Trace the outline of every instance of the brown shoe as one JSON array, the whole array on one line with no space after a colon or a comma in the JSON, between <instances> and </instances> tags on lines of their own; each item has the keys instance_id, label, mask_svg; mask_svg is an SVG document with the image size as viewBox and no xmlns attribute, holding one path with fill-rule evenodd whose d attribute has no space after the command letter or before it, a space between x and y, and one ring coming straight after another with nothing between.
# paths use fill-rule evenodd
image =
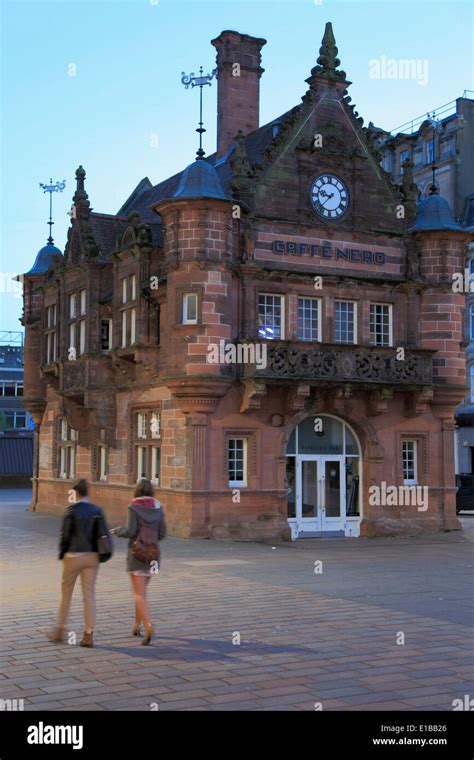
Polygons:
<instances>
[{"instance_id":1,"label":"brown shoe","mask_svg":"<svg viewBox=\"0 0 474 760\"><path fill-rule=\"evenodd\" d=\"M64 633L64 629L62 628L56 627L47 633L48 638L51 642L58 643L63 642L65 638Z\"/></svg>"},{"instance_id":2,"label":"brown shoe","mask_svg":"<svg viewBox=\"0 0 474 760\"><path fill-rule=\"evenodd\" d=\"M92 648L93 646L93 634L84 632L83 637L80 642L80 646L83 647Z\"/></svg>"}]
</instances>

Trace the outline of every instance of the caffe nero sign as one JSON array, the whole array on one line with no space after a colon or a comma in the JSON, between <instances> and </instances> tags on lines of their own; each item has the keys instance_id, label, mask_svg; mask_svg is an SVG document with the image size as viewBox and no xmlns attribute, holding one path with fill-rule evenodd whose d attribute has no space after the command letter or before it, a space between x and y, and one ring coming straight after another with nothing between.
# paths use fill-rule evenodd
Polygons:
<instances>
[{"instance_id":1,"label":"caffe nero sign","mask_svg":"<svg viewBox=\"0 0 474 760\"><path fill-rule=\"evenodd\" d=\"M273 240L272 249L275 254L295 256L305 256L316 257L324 259L332 259L376 265L384 265L386 260L384 252L371 251L346 247L341 248L332 246L328 243L320 244L301 243L294 241Z\"/></svg>"}]
</instances>

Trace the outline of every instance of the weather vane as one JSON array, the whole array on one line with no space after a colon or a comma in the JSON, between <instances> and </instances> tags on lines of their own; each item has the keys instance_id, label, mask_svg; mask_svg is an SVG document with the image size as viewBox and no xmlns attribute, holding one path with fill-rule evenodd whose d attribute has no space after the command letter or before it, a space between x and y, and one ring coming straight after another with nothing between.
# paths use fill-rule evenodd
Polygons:
<instances>
[{"instance_id":1,"label":"weather vane","mask_svg":"<svg viewBox=\"0 0 474 760\"><path fill-rule=\"evenodd\" d=\"M52 194L55 192L61 192L65 189L66 181L59 182L57 181L54 185L51 179L50 177L50 185L39 183L39 187L43 189L44 193L48 192L50 195L50 212L49 219L48 223L50 228L50 234L48 240L48 244L53 244L52 231L52 226L54 223L52 220Z\"/></svg>"},{"instance_id":2,"label":"weather vane","mask_svg":"<svg viewBox=\"0 0 474 760\"><path fill-rule=\"evenodd\" d=\"M214 69L211 74L203 75L203 69L201 65L199 72L200 76L196 77L192 71L188 76L182 71L181 80L187 90L191 84L192 89L196 86L200 86L200 117L199 126L196 130L199 134L199 149L197 152L197 160L204 158L205 153L202 147L202 134L206 131L203 127L202 114L202 91L204 86L207 85L211 86L211 81L215 76L217 79L217 69Z\"/></svg>"}]
</instances>

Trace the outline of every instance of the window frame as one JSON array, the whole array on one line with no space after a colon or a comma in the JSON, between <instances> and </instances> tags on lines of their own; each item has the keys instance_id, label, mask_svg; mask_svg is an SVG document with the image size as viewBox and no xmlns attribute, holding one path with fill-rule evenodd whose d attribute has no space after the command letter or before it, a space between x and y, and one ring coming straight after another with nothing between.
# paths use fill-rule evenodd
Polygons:
<instances>
[{"instance_id":1,"label":"window frame","mask_svg":"<svg viewBox=\"0 0 474 760\"><path fill-rule=\"evenodd\" d=\"M297 340L308 342L318 343L322 343L322 298L310 296L305 296L297 295L297 304L296 326ZM316 302L317 306L316 312L317 316L316 321L317 322L316 329L317 337L315 338L311 337L307 338L300 336L300 301Z\"/></svg>"},{"instance_id":2,"label":"window frame","mask_svg":"<svg viewBox=\"0 0 474 760\"><path fill-rule=\"evenodd\" d=\"M333 341L339 345L357 345L358 341L358 302L348 299L334 299L334 330ZM352 316L353 332L353 340L349 341L337 340L337 325L336 310L339 304L350 304L353 308Z\"/></svg>"},{"instance_id":3,"label":"window frame","mask_svg":"<svg viewBox=\"0 0 474 760\"><path fill-rule=\"evenodd\" d=\"M189 291L182 294L182 308L181 323L187 325L191 325L198 324L199 310L199 303L198 292ZM189 314L188 306L189 300L192 298L195 302L195 318L189 319L187 315Z\"/></svg>"},{"instance_id":4,"label":"window frame","mask_svg":"<svg viewBox=\"0 0 474 760\"><path fill-rule=\"evenodd\" d=\"M235 437L231 436L227 438L227 478L229 487L234 488L244 488L248 486L248 437ZM230 478L231 472L231 442L242 442L242 473L243 477L242 480L234 479ZM237 458L235 458L234 469L234 474L236 474L237 466L236 467Z\"/></svg>"},{"instance_id":5,"label":"window frame","mask_svg":"<svg viewBox=\"0 0 474 760\"><path fill-rule=\"evenodd\" d=\"M414 438L403 438L401 442L401 455L402 457L401 466L403 485L406 486L418 485L419 469L418 461L419 451L418 440ZM413 446L413 478L405 478L405 470L404 461L405 463L404 451L405 445L410 444Z\"/></svg>"},{"instance_id":6,"label":"window frame","mask_svg":"<svg viewBox=\"0 0 474 760\"><path fill-rule=\"evenodd\" d=\"M286 313L285 304L286 300L284 294L264 291L259 291L257 295L257 319L258 323L257 328L257 337L263 340L280 341L285 340L285 325ZM259 323L261 319L267 318L267 315L261 316L260 309L261 305L260 300L261 297L279 299L280 303L280 335L272 337L264 336L260 334L259 330L267 326ZM265 309L267 308L267 304L265 302ZM276 327L272 324L273 329Z\"/></svg>"},{"instance_id":7,"label":"window frame","mask_svg":"<svg viewBox=\"0 0 474 760\"><path fill-rule=\"evenodd\" d=\"M385 302L370 302L369 307L369 322L370 342L371 346L375 347L384 348L393 347L393 304ZM373 341L373 334L376 335L372 330L372 307L380 307L388 309L388 343L379 343Z\"/></svg>"}]
</instances>

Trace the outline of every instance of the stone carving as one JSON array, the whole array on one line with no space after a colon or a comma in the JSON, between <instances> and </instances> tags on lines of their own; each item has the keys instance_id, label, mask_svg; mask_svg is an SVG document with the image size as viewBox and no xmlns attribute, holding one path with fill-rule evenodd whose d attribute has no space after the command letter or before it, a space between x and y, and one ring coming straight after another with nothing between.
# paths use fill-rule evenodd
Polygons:
<instances>
[{"instance_id":1,"label":"stone carving","mask_svg":"<svg viewBox=\"0 0 474 760\"><path fill-rule=\"evenodd\" d=\"M299 349L269 346L268 350L267 365L265 369L255 371L255 377L282 379L312 379L334 381L403 384L432 384L432 357L419 352L408 352L404 361L397 360L395 352L375 349L333 349L329 350L307 349Z\"/></svg>"},{"instance_id":2,"label":"stone carving","mask_svg":"<svg viewBox=\"0 0 474 760\"><path fill-rule=\"evenodd\" d=\"M65 391L72 389L83 389L85 384L85 373L83 364L70 363L63 365L62 380L62 390Z\"/></svg>"}]
</instances>

